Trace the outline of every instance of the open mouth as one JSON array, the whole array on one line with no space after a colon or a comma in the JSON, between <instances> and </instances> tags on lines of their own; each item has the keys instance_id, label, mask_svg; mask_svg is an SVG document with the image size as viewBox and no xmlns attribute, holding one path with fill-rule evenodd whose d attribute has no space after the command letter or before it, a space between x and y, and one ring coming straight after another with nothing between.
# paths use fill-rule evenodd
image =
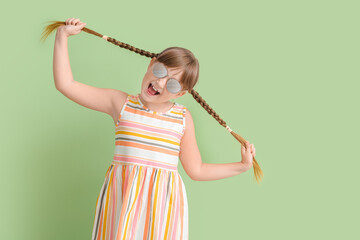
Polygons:
<instances>
[{"instance_id":1,"label":"open mouth","mask_svg":"<svg viewBox=\"0 0 360 240\"><path fill-rule=\"evenodd\" d=\"M150 83L148 87L147 92L151 95L158 95L161 93L157 91L153 88L153 87L151 83Z\"/></svg>"}]
</instances>

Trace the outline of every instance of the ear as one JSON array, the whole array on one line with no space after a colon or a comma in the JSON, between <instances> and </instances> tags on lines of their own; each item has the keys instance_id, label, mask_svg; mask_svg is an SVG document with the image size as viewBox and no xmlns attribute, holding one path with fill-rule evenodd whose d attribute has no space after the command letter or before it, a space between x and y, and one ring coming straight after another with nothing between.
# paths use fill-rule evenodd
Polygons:
<instances>
[{"instance_id":1,"label":"ear","mask_svg":"<svg viewBox=\"0 0 360 240\"><path fill-rule=\"evenodd\" d=\"M157 58L155 57L154 56L151 60L151 64L156 61Z\"/></svg>"},{"instance_id":2,"label":"ear","mask_svg":"<svg viewBox=\"0 0 360 240\"><path fill-rule=\"evenodd\" d=\"M187 91L185 89L183 92L182 90L179 94L178 92L178 97L180 97L187 93Z\"/></svg>"}]
</instances>

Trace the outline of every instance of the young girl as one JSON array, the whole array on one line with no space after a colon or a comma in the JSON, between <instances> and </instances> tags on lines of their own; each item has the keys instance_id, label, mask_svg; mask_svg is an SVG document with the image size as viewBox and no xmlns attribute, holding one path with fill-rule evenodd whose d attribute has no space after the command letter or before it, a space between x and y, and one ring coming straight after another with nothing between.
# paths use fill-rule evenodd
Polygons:
<instances>
[{"instance_id":1,"label":"young girl","mask_svg":"<svg viewBox=\"0 0 360 240\"><path fill-rule=\"evenodd\" d=\"M179 98L188 92L192 94L196 100L230 132L235 134L226 124L204 101L193 88L197 82L199 73L199 62L189 50L177 47L167 48L159 54L153 54L133 47L87 29L91 33L102 37L108 41L151 58L142 82L140 93L133 95L119 90L104 88L97 88L78 82L73 79L69 61L67 45L68 37L80 33L86 25L77 18L70 18L63 22L59 22L47 27L47 35L57 27L54 50L54 78L56 89L73 101L85 107L108 114L113 118L115 129L115 150L112 162L106 173L104 182L97 199L93 226L92 239L188 239L188 207L186 191L183 181L177 170L179 158L184 169L191 179L199 181L215 180L230 177L245 172L252 167L255 151L254 145L236 135L237 139L243 142L241 149L242 162L238 162L222 164L210 164L202 162L195 136L192 115L187 107L169 100Z\"/></svg>"}]
</instances>

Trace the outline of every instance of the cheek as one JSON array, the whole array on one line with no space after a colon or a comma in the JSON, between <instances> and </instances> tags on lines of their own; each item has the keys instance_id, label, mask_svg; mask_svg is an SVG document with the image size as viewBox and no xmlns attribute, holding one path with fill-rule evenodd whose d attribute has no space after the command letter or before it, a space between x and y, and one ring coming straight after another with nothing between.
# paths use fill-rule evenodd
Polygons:
<instances>
[{"instance_id":1,"label":"cheek","mask_svg":"<svg viewBox=\"0 0 360 240\"><path fill-rule=\"evenodd\" d=\"M152 81L152 79L150 75L145 75L143 81L143 85L145 85Z\"/></svg>"}]
</instances>

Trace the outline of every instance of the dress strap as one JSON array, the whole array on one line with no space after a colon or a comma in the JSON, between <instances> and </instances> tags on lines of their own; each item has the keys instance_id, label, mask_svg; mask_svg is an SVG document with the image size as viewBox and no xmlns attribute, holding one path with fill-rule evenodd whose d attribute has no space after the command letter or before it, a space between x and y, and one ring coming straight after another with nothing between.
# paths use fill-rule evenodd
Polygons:
<instances>
[{"instance_id":1,"label":"dress strap","mask_svg":"<svg viewBox=\"0 0 360 240\"><path fill-rule=\"evenodd\" d=\"M183 105L183 133L184 135L186 124L186 117L185 119L186 113L186 108L187 110L186 106Z\"/></svg>"},{"instance_id":2,"label":"dress strap","mask_svg":"<svg viewBox=\"0 0 360 240\"><path fill-rule=\"evenodd\" d=\"M120 120L123 115L125 110L130 97L132 96L129 94L128 93L125 103L123 105L119 115L115 126L117 126L119 124Z\"/></svg>"}]
</instances>

